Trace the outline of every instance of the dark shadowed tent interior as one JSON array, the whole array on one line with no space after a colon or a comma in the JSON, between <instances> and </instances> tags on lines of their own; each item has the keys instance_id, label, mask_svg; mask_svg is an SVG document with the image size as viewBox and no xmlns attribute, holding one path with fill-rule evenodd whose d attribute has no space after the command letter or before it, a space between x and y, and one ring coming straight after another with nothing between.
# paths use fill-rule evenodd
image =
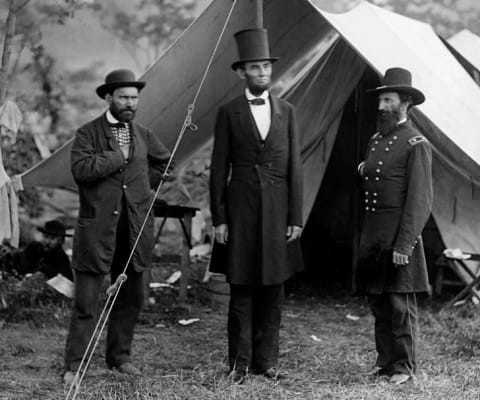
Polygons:
<instances>
[{"instance_id":1,"label":"dark shadowed tent interior","mask_svg":"<svg viewBox=\"0 0 480 400\"><path fill-rule=\"evenodd\" d=\"M378 85L381 74L391 66L403 66L413 72L414 85L426 94L427 101L413 111L412 119L433 145L434 205L432 217L424 234L430 265L445 247L459 248L467 252L480 252L480 137L477 130L480 125L480 89L428 25L365 3L344 14L332 14L321 11L310 0L264 0L264 25L268 28L272 55L281 57L275 65L273 91L292 102L297 108L298 125L301 136L305 183L305 201L303 213L306 223L302 243L308 277L319 283L334 286L351 287L355 272L358 237L363 213L361 187L355 169L363 157L368 139L374 133L376 99L366 95L366 90ZM171 149L216 41L234 1L214 0L204 12L144 75L147 85L142 94L138 120L158 134ZM185 163L194 152L211 144L215 116L218 106L241 93L242 83L230 69L230 64L237 57L232 33L254 25L256 1L252 0L236 1L231 18L193 113L193 121L200 127L196 133L186 135L176 156L177 164ZM23 174L24 186L36 185L76 189L69 171L69 142L51 157Z\"/></svg>"}]
</instances>

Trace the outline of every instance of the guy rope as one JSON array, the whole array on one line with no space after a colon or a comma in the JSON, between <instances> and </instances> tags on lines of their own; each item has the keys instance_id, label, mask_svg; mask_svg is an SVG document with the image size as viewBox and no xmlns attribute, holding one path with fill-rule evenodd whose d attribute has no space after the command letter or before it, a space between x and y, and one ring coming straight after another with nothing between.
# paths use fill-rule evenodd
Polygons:
<instances>
[{"instance_id":1,"label":"guy rope","mask_svg":"<svg viewBox=\"0 0 480 400\"><path fill-rule=\"evenodd\" d=\"M192 115L199 95L208 74L221 41L227 27L236 4L238 0L232 0L232 4L221 31L219 35L192 102L188 106L186 116L177 138L166 167L163 173L140 229L123 270L116 280L107 290L107 299L98 320L76 373L67 393L65 400L75 400L79 392L83 380L108 319L120 290L123 284L127 279L126 270L133 256L145 226L152 211L156 199L168 175L173 159L187 129L195 131L199 128L192 121Z\"/></svg>"}]
</instances>

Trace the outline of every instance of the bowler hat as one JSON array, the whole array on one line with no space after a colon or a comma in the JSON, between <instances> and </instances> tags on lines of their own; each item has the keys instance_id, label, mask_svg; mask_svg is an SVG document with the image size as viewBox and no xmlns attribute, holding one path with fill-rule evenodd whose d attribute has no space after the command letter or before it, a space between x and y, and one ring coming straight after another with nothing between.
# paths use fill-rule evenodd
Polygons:
<instances>
[{"instance_id":1,"label":"bowler hat","mask_svg":"<svg viewBox=\"0 0 480 400\"><path fill-rule=\"evenodd\" d=\"M66 233L66 229L65 225L61 222L57 220L50 220L45 223L43 228L39 227L37 228L39 232L53 236L71 237L72 235Z\"/></svg>"},{"instance_id":2,"label":"bowler hat","mask_svg":"<svg viewBox=\"0 0 480 400\"><path fill-rule=\"evenodd\" d=\"M98 96L104 99L106 94L110 91L120 87L136 87L140 91L145 86L145 82L137 81L134 76L133 72L127 69L119 69L113 71L106 75L105 79L105 83L96 88L96 92Z\"/></svg>"},{"instance_id":3,"label":"bowler hat","mask_svg":"<svg viewBox=\"0 0 480 400\"><path fill-rule=\"evenodd\" d=\"M380 86L374 89L368 90L369 93L378 94L384 92L395 92L404 93L410 95L412 98L413 105L419 105L425 101L425 95L419 90L412 86L412 76L411 72L404 68L395 67L386 70L385 75L383 78Z\"/></svg>"},{"instance_id":4,"label":"bowler hat","mask_svg":"<svg viewBox=\"0 0 480 400\"><path fill-rule=\"evenodd\" d=\"M234 34L237 46L239 56L239 60L235 61L231 66L233 70L236 70L242 63L252 61L258 61L267 60L273 62L277 61L279 58L270 56L267 30L263 28L253 28L249 29L243 30Z\"/></svg>"}]
</instances>

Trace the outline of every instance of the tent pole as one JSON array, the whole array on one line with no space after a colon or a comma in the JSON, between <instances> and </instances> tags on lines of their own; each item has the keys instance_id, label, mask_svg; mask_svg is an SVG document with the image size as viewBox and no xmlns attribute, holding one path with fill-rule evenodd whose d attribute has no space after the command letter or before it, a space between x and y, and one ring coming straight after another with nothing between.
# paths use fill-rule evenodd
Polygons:
<instances>
[{"instance_id":1,"label":"tent pole","mask_svg":"<svg viewBox=\"0 0 480 400\"><path fill-rule=\"evenodd\" d=\"M263 0L256 0L256 26L259 28L263 28Z\"/></svg>"}]
</instances>

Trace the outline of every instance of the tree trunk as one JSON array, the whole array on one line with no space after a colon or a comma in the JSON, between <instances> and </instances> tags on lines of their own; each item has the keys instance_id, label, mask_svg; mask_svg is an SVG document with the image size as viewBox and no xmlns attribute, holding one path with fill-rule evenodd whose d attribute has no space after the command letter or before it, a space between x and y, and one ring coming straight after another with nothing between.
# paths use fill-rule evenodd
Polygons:
<instances>
[{"instance_id":1,"label":"tree trunk","mask_svg":"<svg viewBox=\"0 0 480 400\"><path fill-rule=\"evenodd\" d=\"M8 89L8 78L9 66L10 58L12 50L12 45L15 27L16 17L16 13L14 9L14 0L10 0L9 4L7 20L5 26L5 33L3 50L0 69L0 105L2 105L5 101Z\"/></svg>"}]
</instances>

